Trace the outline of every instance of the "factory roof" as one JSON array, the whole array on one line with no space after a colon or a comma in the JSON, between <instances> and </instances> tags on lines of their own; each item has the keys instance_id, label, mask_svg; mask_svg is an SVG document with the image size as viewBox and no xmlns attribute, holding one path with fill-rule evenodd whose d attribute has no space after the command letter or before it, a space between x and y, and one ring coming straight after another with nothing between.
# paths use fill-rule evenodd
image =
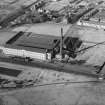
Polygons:
<instances>
[{"instance_id":1,"label":"factory roof","mask_svg":"<svg viewBox=\"0 0 105 105\"><path fill-rule=\"evenodd\" d=\"M54 41L58 40L60 37L54 36L43 35L30 33L23 33L23 35L19 35L19 38L18 36L14 37L7 41L7 44L6 42L5 47L8 47L20 49L31 51L36 51L37 49L38 53L40 50L40 52L44 51L44 53L46 49L51 50L54 46Z\"/></svg>"},{"instance_id":2,"label":"factory roof","mask_svg":"<svg viewBox=\"0 0 105 105\"><path fill-rule=\"evenodd\" d=\"M8 40L17 34L17 32L4 31L0 31L0 45L4 45Z\"/></svg>"},{"instance_id":3,"label":"factory roof","mask_svg":"<svg viewBox=\"0 0 105 105\"><path fill-rule=\"evenodd\" d=\"M16 32L24 31L23 34L17 36L15 33L16 36L12 38L8 39L7 44L6 42L5 47L9 47L13 48L22 49L24 50L25 49L29 51L36 51L40 52L41 50L41 53L44 49L44 53L46 49L51 50L54 46L54 42L59 39L60 39L61 35L61 28L63 28L63 35L67 34L68 31L70 27L70 25L59 24L45 23L40 23L42 24L28 25L22 26L14 29L13 31Z\"/></svg>"}]
</instances>

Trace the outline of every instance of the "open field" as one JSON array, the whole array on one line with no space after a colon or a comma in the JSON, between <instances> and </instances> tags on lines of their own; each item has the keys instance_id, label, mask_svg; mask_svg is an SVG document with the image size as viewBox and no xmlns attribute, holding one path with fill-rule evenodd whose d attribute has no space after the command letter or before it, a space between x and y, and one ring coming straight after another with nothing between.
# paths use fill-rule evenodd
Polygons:
<instances>
[{"instance_id":1,"label":"open field","mask_svg":"<svg viewBox=\"0 0 105 105\"><path fill-rule=\"evenodd\" d=\"M37 80L37 81L33 87L28 87L20 89L14 89L9 91L0 89L0 102L5 104L6 105L46 105L86 105L84 104L91 105L104 105L104 96L105 98L104 89L104 81L102 82L98 80L95 78L87 77L79 75L70 74L51 70L44 69L44 70L39 68L22 66L6 63L0 62L0 66L5 67L13 68L13 66L22 70L22 74L21 72L16 78L22 80L27 80L25 79L32 80ZM11 80L11 77L7 77L5 78L10 78Z\"/></svg>"},{"instance_id":2,"label":"open field","mask_svg":"<svg viewBox=\"0 0 105 105\"><path fill-rule=\"evenodd\" d=\"M104 84L97 84L95 85L94 83L89 84L73 83L75 84L70 84L64 85L66 84L57 85L45 86L41 86L30 88L24 89L17 91L11 92L7 94L2 94L0 98L6 105L44 105L42 104L47 105L105 105L105 99L104 101L105 93Z\"/></svg>"}]
</instances>

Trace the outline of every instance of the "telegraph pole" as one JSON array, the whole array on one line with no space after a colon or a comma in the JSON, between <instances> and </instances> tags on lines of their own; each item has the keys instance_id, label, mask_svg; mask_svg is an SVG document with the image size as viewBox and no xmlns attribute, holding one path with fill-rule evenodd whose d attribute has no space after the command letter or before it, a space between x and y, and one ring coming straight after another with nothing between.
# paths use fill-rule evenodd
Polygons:
<instances>
[{"instance_id":1,"label":"telegraph pole","mask_svg":"<svg viewBox=\"0 0 105 105\"><path fill-rule=\"evenodd\" d=\"M63 58L63 28L61 28L61 33L60 46L60 51L61 61Z\"/></svg>"}]
</instances>

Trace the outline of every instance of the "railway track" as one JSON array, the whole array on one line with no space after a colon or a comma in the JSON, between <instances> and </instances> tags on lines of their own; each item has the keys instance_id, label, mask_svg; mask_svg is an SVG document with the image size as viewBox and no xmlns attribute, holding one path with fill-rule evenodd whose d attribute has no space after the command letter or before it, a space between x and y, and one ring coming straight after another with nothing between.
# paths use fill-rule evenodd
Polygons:
<instances>
[{"instance_id":1,"label":"railway track","mask_svg":"<svg viewBox=\"0 0 105 105\"><path fill-rule=\"evenodd\" d=\"M0 87L0 88L2 91L0 94L1 95L5 95L10 94L16 92L17 92L20 91L18 92L23 91L21 92L37 87L35 88L40 87L52 86L55 85L53 86L57 85L71 85L75 84L73 85L78 84L89 84L93 83L94 84L95 83L100 84L104 84L105 82L105 81L94 80L92 81L65 81L57 82L43 83L31 83L33 84L26 83L28 84L23 84L19 87L15 86L17 85L14 86L10 85L12 86Z\"/></svg>"}]
</instances>

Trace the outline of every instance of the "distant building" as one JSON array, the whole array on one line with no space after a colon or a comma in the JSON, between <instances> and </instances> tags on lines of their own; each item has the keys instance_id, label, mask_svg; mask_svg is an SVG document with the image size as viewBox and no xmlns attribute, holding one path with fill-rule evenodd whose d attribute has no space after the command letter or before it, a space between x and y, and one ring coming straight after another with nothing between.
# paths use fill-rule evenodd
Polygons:
<instances>
[{"instance_id":1,"label":"distant building","mask_svg":"<svg viewBox=\"0 0 105 105\"><path fill-rule=\"evenodd\" d=\"M93 21L79 21L78 20L77 25L79 25L85 26L92 27L99 29L105 29L105 23L101 23Z\"/></svg>"}]
</instances>

